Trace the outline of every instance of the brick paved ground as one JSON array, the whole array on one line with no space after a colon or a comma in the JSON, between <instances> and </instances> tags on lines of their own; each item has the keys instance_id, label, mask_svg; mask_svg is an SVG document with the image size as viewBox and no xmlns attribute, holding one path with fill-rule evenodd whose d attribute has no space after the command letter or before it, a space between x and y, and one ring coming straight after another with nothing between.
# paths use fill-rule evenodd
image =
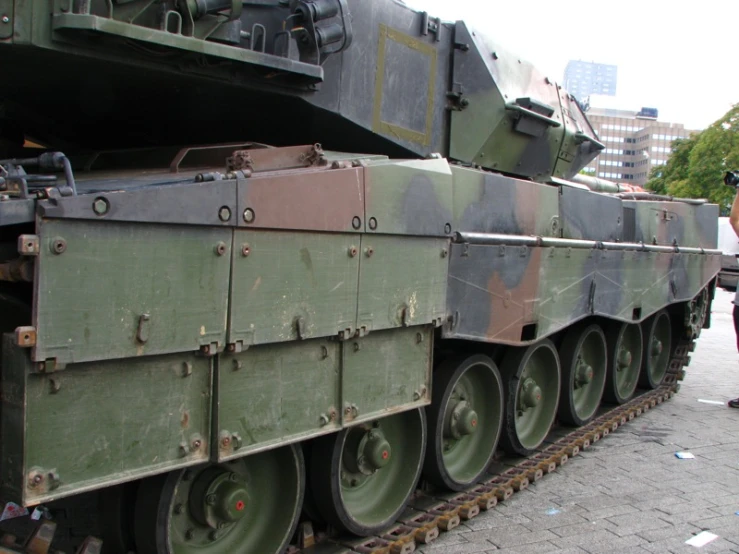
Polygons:
<instances>
[{"instance_id":1,"label":"brick paved ground","mask_svg":"<svg viewBox=\"0 0 739 554\"><path fill-rule=\"evenodd\" d=\"M441 536L435 543L417 551L426 554L463 554L493 552L516 554L553 552L579 554L588 553L739 552L739 450L739 411L726 407L726 400L739 396L739 364L731 315L733 295L719 289L714 304L711 329L703 331L679 394L600 441L559 469L492 510ZM706 529L720 537L702 548L684 544L692 535ZM697 457L693 460L677 460L674 452L688 450ZM722 401L722 405L703 403L698 400Z\"/></svg>"}]
</instances>

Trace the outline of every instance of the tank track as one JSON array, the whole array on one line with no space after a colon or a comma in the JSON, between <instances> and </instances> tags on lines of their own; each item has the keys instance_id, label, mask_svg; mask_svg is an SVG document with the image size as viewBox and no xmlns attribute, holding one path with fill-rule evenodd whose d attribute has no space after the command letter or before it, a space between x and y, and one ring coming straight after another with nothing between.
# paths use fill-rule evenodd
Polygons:
<instances>
[{"instance_id":1,"label":"tank track","mask_svg":"<svg viewBox=\"0 0 739 554\"><path fill-rule=\"evenodd\" d=\"M573 457L640 415L668 400L680 390L679 381L683 380L697 337L679 339L663 382L658 388L643 393L624 404L605 409L588 424L568 432L568 428L560 427L553 430L536 453L526 458L503 457L494 461L488 469L489 477L465 491L457 493L439 492L419 488L414 494L407 508L393 526L381 535L360 538L352 536L331 536L324 533L314 533L312 521L304 521L299 525L297 545L289 546L285 554L408 554L415 551L418 546L432 543L442 532L446 532L475 517L482 511L494 509L497 504L510 498L514 493L524 490L532 483L555 471ZM5 554L50 554L57 551L53 547L56 522L44 522L22 544L11 534L0 535L0 553ZM104 543L95 537L88 537L76 552L80 554L99 554Z\"/></svg>"},{"instance_id":2,"label":"tank track","mask_svg":"<svg viewBox=\"0 0 739 554\"><path fill-rule=\"evenodd\" d=\"M505 457L492 463L488 470L490 477L460 493L432 492L419 489L414 494L408 507L394 525L381 535L361 538L353 537L324 537L314 534L311 522L302 522L299 528L299 544L288 549L286 554L408 554L415 551L418 546L431 543L442 533L451 529L508 499L515 493L524 490L532 483L551 473L590 446L649 410L668 400L678 392L695 345L696 337L679 339L663 382L658 388L645 392L625 403L606 410L587 424L569 432L564 428L553 429L538 452L527 458Z\"/></svg>"}]
</instances>

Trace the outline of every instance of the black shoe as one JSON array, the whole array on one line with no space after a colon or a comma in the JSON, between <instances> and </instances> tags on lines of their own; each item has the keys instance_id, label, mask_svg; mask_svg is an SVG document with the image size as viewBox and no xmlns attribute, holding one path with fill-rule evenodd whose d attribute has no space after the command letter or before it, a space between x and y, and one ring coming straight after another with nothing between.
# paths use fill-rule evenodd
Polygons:
<instances>
[{"instance_id":1,"label":"black shoe","mask_svg":"<svg viewBox=\"0 0 739 554\"><path fill-rule=\"evenodd\" d=\"M728 406L734 408L739 408L739 398L738 398L736 399L735 399L728 401Z\"/></svg>"}]
</instances>

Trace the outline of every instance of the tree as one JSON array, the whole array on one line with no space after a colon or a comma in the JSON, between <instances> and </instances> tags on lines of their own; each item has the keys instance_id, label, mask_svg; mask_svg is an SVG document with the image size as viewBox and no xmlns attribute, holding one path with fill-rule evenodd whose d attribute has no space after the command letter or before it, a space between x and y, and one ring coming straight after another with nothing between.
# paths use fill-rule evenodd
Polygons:
<instances>
[{"instance_id":1,"label":"tree","mask_svg":"<svg viewBox=\"0 0 739 554\"><path fill-rule=\"evenodd\" d=\"M739 104L735 104L725 115L703 131L693 135L687 139L678 139L672 143L673 152L666 165L653 168L645 188L658 193L691 198L706 198L710 201L719 205L723 216L727 214L734 196L734 191L722 184L725 171L739 169Z\"/></svg>"},{"instance_id":2,"label":"tree","mask_svg":"<svg viewBox=\"0 0 739 554\"><path fill-rule=\"evenodd\" d=\"M672 142L672 153L666 165L655 166L650 173L650 178L645 187L659 194L669 194L668 187L674 183L688 180L689 160L690 154L697 142L700 134L694 134L690 137L685 139L677 139Z\"/></svg>"}]
</instances>

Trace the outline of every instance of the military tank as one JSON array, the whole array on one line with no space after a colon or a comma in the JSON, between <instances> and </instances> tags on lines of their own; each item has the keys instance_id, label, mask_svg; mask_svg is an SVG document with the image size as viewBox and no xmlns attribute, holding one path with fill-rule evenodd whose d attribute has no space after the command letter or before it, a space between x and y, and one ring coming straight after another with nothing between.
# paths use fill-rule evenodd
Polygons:
<instances>
[{"instance_id":1,"label":"military tank","mask_svg":"<svg viewBox=\"0 0 739 554\"><path fill-rule=\"evenodd\" d=\"M53 0L3 0L0 6L1 129L0 194L2 338L0 437L0 497L6 513L2 551L46 552L53 548L86 553L182 554L192 552L407 552L543 476L602 436L675 393L700 330L710 325L710 309L720 265L717 237L718 207L702 201L670 198L577 174L604 147L574 97L527 63L463 22L444 22L392 0Z\"/></svg>"}]
</instances>

